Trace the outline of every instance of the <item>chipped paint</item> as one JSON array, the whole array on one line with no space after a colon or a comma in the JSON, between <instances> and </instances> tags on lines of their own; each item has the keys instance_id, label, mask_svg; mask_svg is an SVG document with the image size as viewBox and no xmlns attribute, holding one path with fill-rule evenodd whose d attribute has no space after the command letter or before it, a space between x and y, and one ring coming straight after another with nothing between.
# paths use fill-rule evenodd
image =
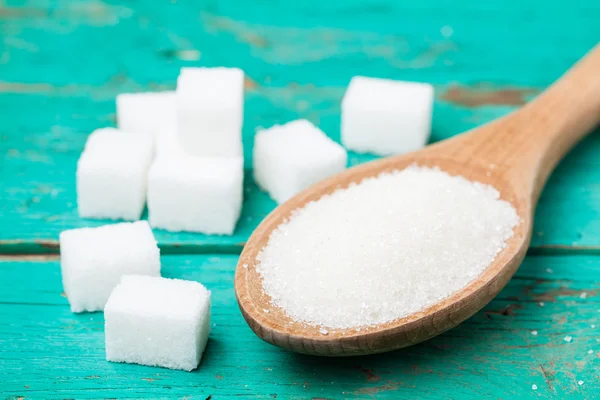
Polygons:
<instances>
[{"instance_id":1,"label":"chipped paint","mask_svg":"<svg viewBox=\"0 0 600 400\"><path fill-rule=\"evenodd\" d=\"M372 395L384 392L397 390L400 386L396 383L391 382L393 383L387 383L381 386L367 387L362 388L355 391L355 394L367 394Z\"/></svg>"},{"instance_id":2,"label":"chipped paint","mask_svg":"<svg viewBox=\"0 0 600 400\"><path fill-rule=\"evenodd\" d=\"M7 19L26 19L43 18L48 16L48 12L44 9L31 7L6 7L0 3L0 19L6 20Z\"/></svg>"},{"instance_id":3,"label":"chipped paint","mask_svg":"<svg viewBox=\"0 0 600 400\"><path fill-rule=\"evenodd\" d=\"M353 367L364 373L367 381L370 382L376 382L380 380L381 378L377 375L375 374L374 370L366 368L359 366L355 367Z\"/></svg>"},{"instance_id":4,"label":"chipped paint","mask_svg":"<svg viewBox=\"0 0 600 400\"><path fill-rule=\"evenodd\" d=\"M205 11L201 11L200 19L207 31L214 33L224 32L234 37L236 41L249 45L255 55L268 62L284 65L297 65L342 56L348 56L354 54L371 59L381 59L397 69L425 69L437 63L444 55L457 50L457 45L449 39L438 41L430 41L422 39L417 43L409 43L406 38L397 34L382 34L370 31L358 30L348 30L330 27L314 27L308 28L259 24L254 24ZM454 63L451 59L443 59L446 65Z\"/></svg>"},{"instance_id":5,"label":"chipped paint","mask_svg":"<svg viewBox=\"0 0 600 400\"><path fill-rule=\"evenodd\" d=\"M586 297L596 296L600 290L596 289L571 289L563 286L557 289L551 289L543 293L534 295L534 299L537 301L551 302L555 302L558 297L579 297L583 293L587 293Z\"/></svg>"},{"instance_id":6,"label":"chipped paint","mask_svg":"<svg viewBox=\"0 0 600 400\"><path fill-rule=\"evenodd\" d=\"M518 304L510 304L500 310L486 310L484 311L485 315L489 318L493 315L512 316L516 314L515 310L522 309L523 307L522 305Z\"/></svg>"},{"instance_id":7,"label":"chipped paint","mask_svg":"<svg viewBox=\"0 0 600 400\"><path fill-rule=\"evenodd\" d=\"M59 259L59 254L10 254L4 255L0 254L0 262L4 261L15 262L39 262L54 261Z\"/></svg>"},{"instance_id":8,"label":"chipped paint","mask_svg":"<svg viewBox=\"0 0 600 400\"><path fill-rule=\"evenodd\" d=\"M34 241L37 244L47 249L53 250L57 250L60 248L60 244L58 240L47 240L39 239Z\"/></svg>"},{"instance_id":9,"label":"chipped paint","mask_svg":"<svg viewBox=\"0 0 600 400\"><path fill-rule=\"evenodd\" d=\"M429 45L423 50L411 58L406 57L394 59L390 63L395 67L401 69L425 69L434 66L439 60L443 59L445 65L453 65L453 60L444 57L445 55L458 50L457 44L450 40L443 40L445 41L436 42Z\"/></svg>"},{"instance_id":10,"label":"chipped paint","mask_svg":"<svg viewBox=\"0 0 600 400\"><path fill-rule=\"evenodd\" d=\"M57 239L59 230L106 222L82 221L77 217L72 169L89 128L114 123L114 97L118 92L173 89L178 68L199 59L208 66L219 63L244 66L255 80L245 83L249 96L244 142L250 146L254 127L301 116L322 122L323 129L338 141L340 102L348 78L357 73L445 83L455 79L465 85L490 77L496 83L472 88L480 91L505 89L506 82L527 82L542 85L561 73L567 61L594 39L589 23L597 10L588 0L586 18L568 19L571 8L547 3L543 24L535 18L525 29L497 25L474 35L477 16L501 17L521 22L534 10L529 6L511 8L439 3L436 16L415 2L398 5L390 1L280 4L207 2L203 4L126 3L135 12L131 17L113 0L79 0L75 6L67 0L37 0L4 18L3 34L16 38L0 54L3 81L10 81L0 91L7 109L0 134L0 144L23 153L28 149L51 156L54 166L7 157L4 194L10 208L4 211L0 252L57 253L59 247L45 248L33 239ZM246 186L244 212L233 238L156 232L163 254L187 254L164 257L169 276L203 281L212 291L219 311L214 340L223 332L237 339L229 342L211 340L201 369L190 374L162 369L161 381L146 385L139 380L155 374L147 367L106 364L100 380L83 380L95 356L102 365L102 314L70 315L65 298L59 298L60 282L58 254L51 254L47 265L24 263L0 268L5 280L16 283L3 292L3 301L28 301L28 318L9 318L23 308L7 303L2 310L9 314L4 351L25 351L23 358L7 357L2 369L10 374L8 396L63 397L99 396L98 388L111 389L103 397L151 396L207 398L242 397L335 399L347 397L383 398L451 396L455 389L466 397L487 394L506 399L528 391L533 382L539 386L537 394L551 396L550 383L559 397L593 396L593 368L600 354L585 355L588 350L599 346L590 325L598 324L597 297L580 300L576 294L540 308L533 295L563 285L571 289L597 288L596 265L585 264L586 257L600 255L593 212L595 197L596 135L560 166L540 204L536 229L546 234L534 238L535 246L502 297L494 299L489 308L494 311L516 302L525 306L511 317L487 320L483 312L434 340L392 354L332 362L287 354L251 339L237 307L231 283L236 259L226 254L239 254L249 233L275 205L255 187ZM440 140L507 111L504 104L466 108L461 104L441 102L434 123L434 140ZM556 26L556 37L570 37L573 46L565 46L558 58L550 46L529 46L545 35L542 25ZM202 10L233 21L213 35L197 20ZM541 283L525 296L519 291L543 274L546 267L554 268L553 280ZM93 354L83 334L92 327L100 345ZM589 366L572 378L566 375L568 359L576 369L584 358ZM101 44L104 37L114 45L80 58L92 44ZM31 203L27 215L19 215L15 208L39 196L40 203ZM37 184L48 184L60 192L54 197L37 189ZM382 378L373 382L368 373L348 367L356 363ZM18 372L30 369L42 373L36 381ZM53 138L41 132L55 125L63 127ZM220 254L221 261L208 259L190 253ZM571 333L577 338L567 346L561 339ZM311 384L310 390L289 383L305 381ZM545 383L537 363L549 369ZM16 111L36 118L10 118ZM498 43L498 30L511 33ZM560 255L538 261L532 255ZM353 164L367 160L351 153ZM540 330L532 347L531 329ZM39 272L40 280L30 280L31 271ZM70 317L75 321L67 331L63 327ZM204 374L209 378L204 386L198 377ZM272 372L262 371L264 365L274 366ZM26 357L33 347L38 357ZM220 382L217 372L229 378ZM364 395L354 393L369 386ZM7 12L0 5L0 18ZM295 79L300 85L284 84ZM46 302L57 306L40 308Z\"/></svg>"},{"instance_id":11,"label":"chipped paint","mask_svg":"<svg viewBox=\"0 0 600 400\"><path fill-rule=\"evenodd\" d=\"M545 365L541 364L540 363L539 367L544 377L544 379L548 387L551 391L555 392L553 384L554 378L556 371L554 371L553 367L553 363L549 363Z\"/></svg>"},{"instance_id":12,"label":"chipped paint","mask_svg":"<svg viewBox=\"0 0 600 400\"><path fill-rule=\"evenodd\" d=\"M252 79L247 76L245 76L244 79L244 89L249 90L254 90L258 88L258 85L256 81Z\"/></svg>"},{"instance_id":13,"label":"chipped paint","mask_svg":"<svg viewBox=\"0 0 600 400\"><path fill-rule=\"evenodd\" d=\"M498 89L490 88L476 88L464 86L452 86L440 95L440 99L450 103L470 108L474 108L488 106L519 106L525 104L532 95L538 93L538 89L526 88L502 88Z\"/></svg>"},{"instance_id":14,"label":"chipped paint","mask_svg":"<svg viewBox=\"0 0 600 400\"><path fill-rule=\"evenodd\" d=\"M43 93L52 93L56 90L54 86L49 84L43 83L28 83L8 82L0 81L0 93L32 93L36 94Z\"/></svg>"}]
</instances>

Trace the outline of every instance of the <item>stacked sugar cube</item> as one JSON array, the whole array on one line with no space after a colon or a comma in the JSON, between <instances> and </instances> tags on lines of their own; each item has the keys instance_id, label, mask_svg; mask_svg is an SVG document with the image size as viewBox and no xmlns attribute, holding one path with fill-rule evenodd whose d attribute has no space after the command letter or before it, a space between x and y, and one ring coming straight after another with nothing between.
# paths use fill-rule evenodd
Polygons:
<instances>
[{"instance_id":1,"label":"stacked sugar cube","mask_svg":"<svg viewBox=\"0 0 600 400\"><path fill-rule=\"evenodd\" d=\"M126 132L130 132L146 134L154 136L167 129L174 129L176 121L176 95L174 91L161 92L125 93L117 95L116 99L117 117L117 124L120 129Z\"/></svg>"},{"instance_id":2,"label":"stacked sugar cube","mask_svg":"<svg viewBox=\"0 0 600 400\"><path fill-rule=\"evenodd\" d=\"M105 128L96 130L90 136L78 164L77 175L78 210L81 217L133 220L140 219L147 199L150 223L154 227L172 231L188 231L209 234L232 234L241 211L243 187L243 153L242 140L244 81L244 72L237 68L183 68L179 77L176 91L157 93L128 93L117 96L117 119L119 128Z\"/></svg>"},{"instance_id":3,"label":"stacked sugar cube","mask_svg":"<svg viewBox=\"0 0 600 400\"><path fill-rule=\"evenodd\" d=\"M78 211L80 216L85 218L138 220L142 215L146 200L147 182L149 169L154 157L154 136L164 130L172 130L175 125L175 92L163 92L161 93L128 93L118 95L116 99L118 128L103 128L95 130L88 138L77 166L76 178Z\"/></svg>"},{"instance_id":4,"label":"stacked sugar cube","mask_svg":"<svg viewBox=\"0 0 600 400\"><path fill-rule=\"evenodd\" d=\"M237 68L183 68L177 82L176 97L176 121L175 128L163 130L157 138L157 156L149 172L148 181L148 198L149 220L152 226L171 231L186 231L210 234L232 234L241 211L243 196L243 153L242 140L244 80L243 71Z\"/></svg>"},{"instance_id":5,"label":"stacked sugar cube","mask_svg":"<svg viewBox=\"0 0 600 400\"><path fill-rule=\"evenodd\" d=\"M177 82L177 131L180 142L189 154L201 157L239 157L243 155L242 140L244 81L244 74L242 70L237 68L222 68L183 68Z\"/></svg>"},{"instance_id":6,"label":"stacked sugar cube","mask_svg":"<svg viewBox=\"0 0 600 400\"><path fill-rule=\"evenodd\" d=\"M153 226L174 231L190 231L211 234L232 234L240 214L243 190L243 153L241 135L243 120L243 72L238 69L214 68L187 68L182 70L176 92L122 94L116 97L118 128L101 128L90 135L78 163L76 178L79 215L83 217L134 220L140 219L147 197L150 222ZM210 323L210 292L199 283L160 278L159 251L148 221L93 227L63 231L60 236L63 286L73 312L105 311L107 360L129 362L188 370L194 369L199 363L207 341Z\"/></svg>"}]
</instances>

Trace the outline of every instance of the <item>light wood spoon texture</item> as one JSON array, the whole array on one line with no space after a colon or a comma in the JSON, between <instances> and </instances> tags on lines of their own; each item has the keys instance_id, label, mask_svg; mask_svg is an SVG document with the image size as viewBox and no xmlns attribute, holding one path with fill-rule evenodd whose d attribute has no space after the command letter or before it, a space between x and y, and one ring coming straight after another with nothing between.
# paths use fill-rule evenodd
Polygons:
<instances>
[{"instance_id":1,"label":"light wood spoon texture","mask_svg":"<svg viewBox=\"0 0 600 400\"><path fill-rule=\"evenodd\" d=\"M461 135L406 155L389 157L351 168L305 190L277 208L260 224L249 239L240 257L235 276L235 290L240 309L249 326L260 338L274 345L300 353L328 356L344 356L374 354L413 345L433 337L457 325L474 314L494 298L507 283L523 260L530 242L534 211L540 193L549 175L559 161L571 148L600 122L600 46L599 44L559 80L534 100L513 113ZM521 219L506 247L478 277L464 288L427 309L381 325L355 330L329 329L327 335L319 334L319 328L296 322L286 315L282 309L271 304L270 298L263 290L262 279L257 270L257 256L268 241L272 231L290 215L292 211L337 189L387 171L402 169L413 163L424 166L437 166L452 175L461 175L471 180L490 184L498 190L503 198L515 207Z\"/></svg>"}]
</instances>

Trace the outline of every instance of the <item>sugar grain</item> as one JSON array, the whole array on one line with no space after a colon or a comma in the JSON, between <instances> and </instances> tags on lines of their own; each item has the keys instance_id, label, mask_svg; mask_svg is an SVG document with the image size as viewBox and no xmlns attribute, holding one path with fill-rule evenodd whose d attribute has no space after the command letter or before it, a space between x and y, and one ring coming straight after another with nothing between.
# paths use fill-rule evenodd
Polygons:
<instances>
[{"instance_id":1,"label":"sugar grain","mask_svg":"<svg viewBox=\"0 0 600 400\"><path fill-rule=\"evenodd\" d=\"M258 272L262 275L264 288L275 306L279 306L295 321L324 328L354 329L388 322L424 309L458 291L476 278L505 246L520 221L515 209L507 202L500 199L499 192L491 186L452 176L438 169L415 166L411 166L403 170L386 173L339 190L297 210L272 233L268 243L258 256Z\"/></svg>"}]
</instances>

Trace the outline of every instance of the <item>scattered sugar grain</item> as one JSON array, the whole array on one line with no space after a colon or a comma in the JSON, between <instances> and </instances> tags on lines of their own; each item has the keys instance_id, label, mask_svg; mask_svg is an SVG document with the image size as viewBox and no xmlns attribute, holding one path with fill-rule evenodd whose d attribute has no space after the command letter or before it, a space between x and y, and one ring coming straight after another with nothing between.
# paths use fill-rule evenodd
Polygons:
<instances>
[{"instance_id":1,"label":"scattered sugar grain","mask_svg":"<svg viewBox=\"0 0 600 400\"><path fill-rule=\"evenodd\" d=\"M538 388L536 384L533 384L532 386L532 390L537 390Z\"/></svg>"},{"instance_id":2,"label":"scattered sugar grain","mask_svg":"<svg viewBox=\"0 0 600 400\"><path fill-rule=\"evenodd\" d=\"M579 299L586 299L588 295L588 293L586 292L582 292L579 297L581 298Z\"/></svg>"},{"instance_id":3,"label":"scattered sugar grain","mask_svg":"<svg viewBox=\"0 0 600 400\"><path fill-rule=\"evenodd\" d=\"M570 343L572 340L572 336L566 335L568 336L565 336L563 340L568 343Z\"/></svg>"},{"instance_id":4,"label":"scattered sugar grain","mask_svg":"<svg viewBox=\"0 0 600 400\"><path fill-rule=\"evenodd\" d=\"M442 36L446 38L451 37L453 33L453 28L450 26L446 25L442 27L440 31L441 31Z\"/></svg>"},{"instance_id":5,"label":"scattered sugar grain","mask_svg":"<svg viewBox=\"0 0 600 400\"><path fill-rule=\"evenodd\" d=\"M589 349L587 353L591 355L592 354L595 352L591 349L590 350Z\"/></svg>"},{"instance_id":6,"label":"scattered sugar grain","mask_svg":"<svg viewBox=\"0 0 600 400\"><path fill-rule=\"evenodd\" d=\"M543 302L539 302L539 306L542 307L544 307L545 303Z\"/></svg>"},{"instance_id":7,"label":"scattered sugar grain","mask_svg":"<svg viewBox=\"0 0 600 400\"><path fill-rule=\"evenodd\" d=\"M530 333L534 336L537 336L538 334L539 333L535 330L534 330Z\"/></svg>"},{"instance_id":8,"label":"scattered sugar grain","mask_svg":"<svg viewBox=\"0 0 600 400\"><path fill-rule=\"evenodd\" d=\"M550 268L546 268L546 272L550 274L554 273L552 272L554 271Z\"/></svg>"},{"instance_id":9,"label":"scattered sugar grain","mask_svg":"<svg viewBox=\"0 0 600 400\"><path fill-rule=\"evenodd\" d=\"M579 386L580 384L580 386L584 384L584 381L580 380L576 383L578 383Z\"/></svg>"},{"instance_id":10,"label":"scattered sugar grain","mask_svg":"<svg viewBox=\"0 0 600 400\"><path fill-rule=\"evenodd\" d=\"M388 322L429 307L464 287L480 275L504 247L520 220L514 208L507 202L500 199L498 191L490 186L450 175L436 168L417 167L413 165L404 170L385 173L337 191L294 211L289 219L272 232L268 243L258 256L257 271L262 275L264 290L271 298L273 305L281 307L292 319L315 326L359 330L363 327Z\"/></svg>"}]
</instances>

